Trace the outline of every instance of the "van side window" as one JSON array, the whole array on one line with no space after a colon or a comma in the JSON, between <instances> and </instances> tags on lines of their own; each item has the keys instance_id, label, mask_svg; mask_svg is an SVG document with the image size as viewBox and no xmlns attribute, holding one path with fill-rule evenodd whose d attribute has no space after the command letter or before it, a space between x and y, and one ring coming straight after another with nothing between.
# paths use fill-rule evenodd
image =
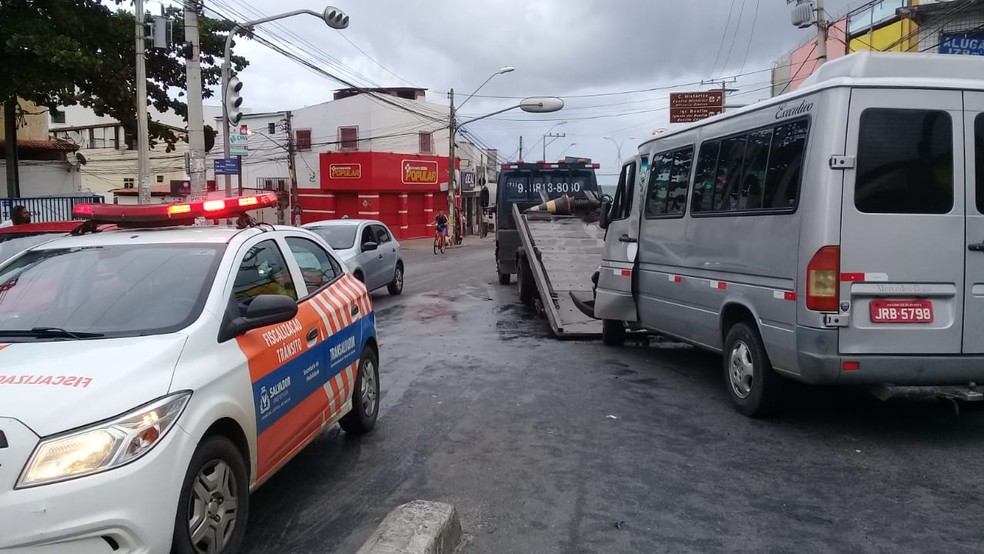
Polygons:
<instances>
[{"instance_id":1,"label":"van side window","mask_svg":"<svg viewBox=\"0 0 984 554\"><path fill-rule=\"evenodd\" d=\"M755 130L744 134L702 144L698 158L692 204L694 212L738 212L772 210L788 211L796 206L808 132L808 119L802 119L773 127Z\"/></svg>"},{"instance_id":2,"label":"van side window","mask_svg":"<svg viewBox=\"0 0 984 554\"><path fill-rule=\"evenodd\" d=\"M668 214L681 215L685 212L687 193L689 186L690 176L694 154L694 150L692 147L677 151L674 153L672 170L670 178L666 212Z\"/></svg>"},{"instance_id":3,"label":"van side window","mask_svg":"<svg viewBox=\"0 0 984 554\"><path fill-rule=\"evenodd\" d=\"M722 140L718 161L718 169L715 184L712 210L717 211L731 211L737 209L740 177L747 139L747 134Z\"/></svg>"},{"instance_id":4,"label":"van side window","mask_svg":"<svg viewBox=\"0 0 984 554\"><path fill-rule=\"evenodd\" d=\"M787 209L795 206L798 193L808 131L808 121L805 119L778 126L775 130L768 162L768 173L766 177L765 192L763 202L763 209Z\"/></svg>"},{"instance_id":5,"label":"van side window","mask_svg":"<svg viewBox=\"0 0 984 554\"><path fill-rule=\"evenodd\" d=\"M769 153L773 135L773 129L762 129L749 134L745 153L737 205L737 210L758 210L762 208L763 192L768 166Z\"/></svg>"},{"instance_id":6,"label":"van side window","mask_svg":"<svg viewBox=\"0 0 984 554\"><path fill-rule=\"evenodd\" d=\"M710 211L712 206L715 176L720 146L720 141L706 142L701 145L694 182L694 187L692 205L692 212Z\"/></svg>"},{"instance_id":7,"label":"van side window","mask_svg":"<svg viewBox=\"0 0 984 554\"><path fill-rule=\"evenodd\" d=\"M976 179L976 200L977 208L980 213L984 213L984 114L979 114L975 119L974 134L975 132L975 157Z\"/></svg>"},{"instance_id":8,"label":"van side window","mask_svg":"<svg viewBox=\"0 0 984 554\"><path fill-rule=\"evenodd\" d=\"M902 109L878 109L866 109L861 115L857 159L857 174L855 186L855 205L859 211L867 213L933 213L938 214L949 213L953 208L954 179L952 122L948 113L941 111Z\"/></svg>"},{"instance_id":9,"label":"van side window","mask_svg":"<svg viewBox=\"0 0 984 554\"><path fill-rule=\"evenodd\" d=\"M693 146L679 150L655 155L651 167L651 173L649 190L647 196L646 217L675 216L681 218L686 209L686 199L694 153Z\"/></svg>"},{"instance_id":10,"label":"van side window","mask_svg":"<svg viewBox=\"0 0 984 554\"><path fill-rule=\"evenodd\" d=\"M650 180L647 195L647 200L645 214L646 217L660 216L666 213L666 203L669 187L670 174L672 169L673 159L672 153L660 153L654 155L650 167Z\"/></svg>"},{"instance_id":11,"label":"van side window","mask_svg":"<svg viewBox=\"0 0 984 554\"><path fill-rule=\"evenodd\" d=\"M615 195L612 201L611 214L611 220L618 220L626 218L630 215L632 207L632 194L635 166L633 162L622 167Z\"/></svg>"}]
</instances>

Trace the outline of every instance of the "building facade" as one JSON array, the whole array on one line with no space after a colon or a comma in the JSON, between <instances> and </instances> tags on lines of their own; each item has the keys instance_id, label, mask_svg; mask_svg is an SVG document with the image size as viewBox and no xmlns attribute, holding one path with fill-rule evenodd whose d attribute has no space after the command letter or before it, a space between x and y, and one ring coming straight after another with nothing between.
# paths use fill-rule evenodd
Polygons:
<instances>
[{"instance_id":1,"label":"building facade","mask_svg":"<svg viewBox=\"0 0 984 554\"><path fill-rule=\"evenodd\" d=\"M875 0L863 4L833 20L829 27L827 45L828 60L860 51L926 52L930 53L984 55L984 0ZM816 69L818 39L813 37L774 63L772 79L773 96L797 89Z\"/></svg>"},{"instance_id":2,"label":"building facade","mask_svg":"<svg viewBox=\"0 0 984 554\"><path fill-rule=\"evenodd\" d=\"M49 135L47 109L23 100L19 100L16 112L17 173L18 190L13 196L22 197L65 196L78 194L82 189L78 148L72 143L54 138ZM0 197L5 198L10 197L7 184L5 121L2 113L0 113Z\"/></svg>"},{"instance_id":3,"label":"building facade","mask_svg":"<svg viewBox=\"0 0 984 554\"><path fill-rule=\"evenodd\" d=\"M434 233L428 226L439 210L448 211L449 139L447 106L427 102L425 89L397 88L393 89L345 89L334 92L333 100L296 110L245 115L236 132L246 131L249 154L240 160L240 175L230 178L235 188L241 179L244 186L291 192L291 164L297 184L295 212L300 223L343 217L378 219L386 223L398 238L428 237ZM465 231L475 230L480 216L477 200L480 182L489 182L489 152L463 142L458 142L454 166L461 189L456 204L469 223ZM210 178L216 178L220 191L224 186L224 176L214 176L214 160L222 156L218 146L210 155Z\"/></svg>"}]
</instances>

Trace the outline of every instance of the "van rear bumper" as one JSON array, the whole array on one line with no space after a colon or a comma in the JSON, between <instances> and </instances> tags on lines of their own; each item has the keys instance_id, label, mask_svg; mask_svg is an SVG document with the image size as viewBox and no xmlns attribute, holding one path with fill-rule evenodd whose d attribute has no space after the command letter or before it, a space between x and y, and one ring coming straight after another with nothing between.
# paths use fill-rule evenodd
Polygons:
<instances>
[{"instance_id":1,"label":"van rear bumper","mask_svg":"<svg viewBox=\"0 0 984 554\"><path fill-rule=\"evenodd\" d=\"M959 385L971 383L984 383L984 355L906 355L872 354L843 356L838 353L838 331L799 327L796 332L797 338L800 380L810 384L880 384L903 385ZM843 362L858 362L858 370L843 370Z\"/></svg>"}]
</instances>

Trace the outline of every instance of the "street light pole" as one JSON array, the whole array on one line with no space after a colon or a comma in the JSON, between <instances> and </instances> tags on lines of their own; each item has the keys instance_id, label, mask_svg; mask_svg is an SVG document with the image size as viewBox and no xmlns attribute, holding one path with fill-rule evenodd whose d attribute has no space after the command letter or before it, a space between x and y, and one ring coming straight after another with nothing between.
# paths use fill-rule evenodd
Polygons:
<instances>
[{"instance_id":1,"label":"street light pole","mask_svg":"<svg viewBox=\"0 0 984 554\"><path fill-rule=\"evenodd\" d=\"M606 136L602 138L611 141L615 145L617 152L617 162L616 167L620 169L622 164L621 147L625 140L631 140L637 137L628 137L621 142L617 142L615 139Z\"/></svg>"},{"instance_id":2,"label":"street light pole","mask_svg":"<svg viewBox=\"0 0 984 554\"><path fill-rule=\"evenodd\" d=\"M143 0L135 0L136 68L136 85L135 89L137 126L138 158L138 204L148 204L151 199L149 172L149 150L146 69L144 4Z\"/></svg>"},{"instance_id":3,"label":"street light pole","mask_svg":"<svg viewBox=\"0 0 984 554\"><path fill-rule=\"evenodd\" d=\"M577 145L576 141L567 146L561 153L559 157L563 159L564 156L570 148Z\"/></svg>"},{"instance_id":4,"label":"street light pole","mask_svg":"<svg viewBox=\"0 0 984 554\"><path fill-rule=\"evenodd\" d=\"M223 158L230 158L231 148L229 126L229 114L226 102L227 91L231 75L231 54L232 40L237 32L260 24L303 14L311 15L321 18L332 28L341 30L347 28L349 23L349 17L340 10L328 5L322 13L307 9L296 10L241 23L235 23L228 35L225 42L224 55L222 67L222 81L221 85L223 118ZM231 175L226 174L225 179L225 193L227 197L232 197Z\"/></svg>"},{"instance_id":5,"label":"street light pole","mask_svg":"<svg viewBox=\"0 0 984 554\"><path fill-rule=\"evenodd\" d=\"M456 123L456 112L454 104L454 92L453 87L449 92L450 105L449 120L449 169L448 192L448 217L451 233L452 245L457 237L457 223L455 219L456 198L455 155L456 144L455 139L457 130L459 127ZM459 109L463 106L490 81L498 75L511 72L516 69L511 66L506 66L491 75L460 104Z\"/></svg>"}]
</instances>

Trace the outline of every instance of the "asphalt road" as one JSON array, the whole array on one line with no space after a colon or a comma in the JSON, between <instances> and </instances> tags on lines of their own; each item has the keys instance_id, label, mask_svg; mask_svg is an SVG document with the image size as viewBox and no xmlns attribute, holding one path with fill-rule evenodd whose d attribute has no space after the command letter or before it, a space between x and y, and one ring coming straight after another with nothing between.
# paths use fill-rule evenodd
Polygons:
<instances>
[{"instance_id":1,"label":"asphalt road","mask_svg":"<svg viewBox=\"0 0 984 554\"><path fill-rule=\"evenodd\" d=\"M496 283L490 241L475 243L436 258L419 243L406 253L407 279L403 297L374 294L381 348L382 407L376 430L367 437L351 439L337 428L327 431L252 497L247 552L354 552L391 509L414 498L447 502L457 506L471 553L787 551L924 551L974 552L984 544L984 510L979 499L984 449L984 413L955 413L951 406L934 400L895 400L885 403L859 391L793 387L785 415L772 421L752 421L733 410L723 388L719 357L669 342L606 349L598 342L561 342L550 338L548 326L519 305L515 287Z\"/></svg>"}]
</instances>

